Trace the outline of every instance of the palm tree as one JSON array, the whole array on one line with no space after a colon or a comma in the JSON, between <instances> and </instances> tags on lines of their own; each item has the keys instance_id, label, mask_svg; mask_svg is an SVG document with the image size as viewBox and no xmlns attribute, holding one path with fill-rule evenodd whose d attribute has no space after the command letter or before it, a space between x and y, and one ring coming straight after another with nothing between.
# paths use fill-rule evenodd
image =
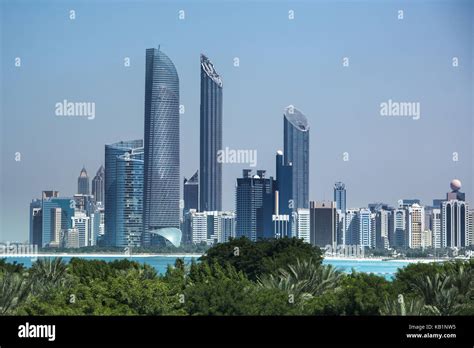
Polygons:
<instances>
[{"instance_id":1,"label":"palm tree","mask_svg":"<svg viewBox=\"0 0 474 348\"><path fill-rule=\"evenodd\" d=\"M7 271L5 272L0 272L0 315L10 314L13 313L14 309L26 300L29 294L31 287L31 282L22 274Z\"/></svg>"},{"instance_id":2,"label":"palm tree","mask_svg":"<svg viewBox=\"0 0 474 348\"><path fill-rule=\"evenodd\" d=\"M277 288L295 296L297 298L310 298L314 296L318 296L329 290L337 288L342 273L331 265L323 265L311 259L301 261L297 259L296 263L288 266L288 269L280 269L276 275L270 274L259 277L257 281L260 286L267 288Z\"/></svg>"},{"instance_id":3,"label":"palm tree","mask_svg":"<svg viewBox=\"0 0 474 348\"><path fill-rule=\"evenodd\" d=\"M67 278L67 265L63 262L61 258L40 258L35 262L31 268L30 272L31 278L33 282L33 291L36 293L46 292L53 288L65 285Z\"/></svg>"}]
</instances>

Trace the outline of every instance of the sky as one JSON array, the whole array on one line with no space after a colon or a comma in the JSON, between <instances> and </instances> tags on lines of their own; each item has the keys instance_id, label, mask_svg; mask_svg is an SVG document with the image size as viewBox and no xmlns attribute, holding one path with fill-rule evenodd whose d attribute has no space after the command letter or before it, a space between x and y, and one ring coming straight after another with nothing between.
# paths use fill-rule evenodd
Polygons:
<instances>
[{"instance_id":1,"label":"sky","mask_svg":"<svg viewBox=\"0 0 474 348\"><path fill-rule=\"evenodd\" d=\"M289 105L294 105L307 116L310 126L310 200L331 200L335 181L346 183L348 207L363 207L372 202L384 202L394 205L402 198L418 198L428 205L435 198L444 198L453 178L461 179L468 201L473 202L473 89L474 3L470 1L100 1L20 1L2 0L0 4L1 72L0 99L0 241L27 241L29 226L29 203L44 190L59 190L61 196L70 196L77 191L77 178L83 164L92 178L104 160L104 145L122 140L143 139L144 121L145 49L159 46L175 63L180 79L180 101L185 111L181 116L181 178L191 176L199 166L199 143L200 53L206 53L223 79L223 145L232 149L257 150L257 169L267 169L267 175L275 175L275 153L283 146L283 111ZM234 210L236 179L248 164L223 164L223 209ZM55 104L64 100L75 102L95 102L95 118L55 116ZM381 115L380 104L388 101L420 103L420 118ZM21 66L15 66L16 58L21 58ZM344 57L348 58L349 66L343 66ZM131 66L123 66L128 56ZM70 18L71 10L75 11L75 19ZM453 67L454 56L459 64Z\"/></svg>"}]
</instances>

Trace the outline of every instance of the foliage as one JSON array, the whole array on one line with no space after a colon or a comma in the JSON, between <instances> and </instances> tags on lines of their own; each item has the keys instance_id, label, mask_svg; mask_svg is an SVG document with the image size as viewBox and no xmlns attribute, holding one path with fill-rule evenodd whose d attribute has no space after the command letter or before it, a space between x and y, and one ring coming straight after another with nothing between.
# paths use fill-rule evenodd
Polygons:
<instances>
[{"instance_id":1,"label":"foliage","mask_svg":"<svg viewBox=\"0 0 474 348\"><path fill-rule=\"evenodd\" d=\"M242 238L212 247L200 261L187 264L181 259L176 259L174 266L169 266L164 275L159 275L151 266L124 259L109 262L74 258L67 264L59 258L40 258L29 269L0 260L0 315L15 315L474 315L474 260L446 262L412 264L398 271L392 281L376 275L354 272L346 274L329 265L323 265L320 250L296 239L267 240L254 243Z\"/></svg>"},{"instance_id":2,"label":"foliage","mask_svg":"<svg viewBox=\"0 0 474 348\"><path fill-rule=\"evenodd\" d=\"M290 264L294 263L297 259L302 260L313 259L314 262L321 263L322 258L320 249L302 241L301 239L292 238L270 239L261 240L253 242L246 238L242 237L237 239L232 239L227 243L219 244L210 248L204 256L199 259L203 262L207 262L211 263L216 262L222 265L228 262L238 270L243 272L250 280L255 281L259 275L277 272L280 268L285 268Z\"/></svg>"}]
</instances>

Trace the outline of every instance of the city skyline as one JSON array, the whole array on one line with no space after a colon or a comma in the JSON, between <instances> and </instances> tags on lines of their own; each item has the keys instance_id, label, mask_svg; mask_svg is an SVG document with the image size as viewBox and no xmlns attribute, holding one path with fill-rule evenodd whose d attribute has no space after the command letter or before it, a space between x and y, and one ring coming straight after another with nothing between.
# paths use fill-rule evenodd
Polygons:
<instances>
[{"instance_id":1,"label":"city skyline","mask_svg":"<svg viewBox=\"0 0 474 348\"><path fill-rule=\"evenodd\" d=\"M460 113L464 117L460 120L467 120L466 127L458 127L455 135L446 134L442 141L454 143L453 148L459 148L460 162L452 161L451 152L444 151L445 161L440 160L438 155L436 161L429 157L430 144L435 144L427 139L425 144L416 143L415 149L419 149L421 157L408 163L411 170L402 169L405 162L401 162L408 154L412 156L413 152L408 152L409 147L401 143L396 143L396 146L386 146L385 152L379 152L380 161L374 161L373 152L378 153L373 149L361 151L360 145L358 150L352 150L354 144L359 145L365 141L358 138L356 134L349 138L345 146L351 160L345 162L341 159L345 150L341 146L338 151L332 151L322 132L331 132L339 131L339 128L334 128L330 120L320 118L319 114L312 105L312 99L299 97L299 101L293 95L285 105L275 102L264 103L268 108L267 114L274 114L274 123L280 125L272 130L277 140L262 138L268 144L264 145L250 137L248 141L241 136L247 131L251 134L256 135L252 129L240 129L240 143L235 140L237 135L230 131L237 125L234 111L230 111L230 117L227 112L224 124L224 133L229 135L230 143L235 149L248 148L257 150L259 160L258 167L267 170L267 176L276 176L272 170L275 151L282 148L281 135L281 124L278 120L281 114L283 107L290 104L301 106L307 116L313 118L308 121L312 130L311 144L310 177L309 176L310 188L309 200L326 200L332 196L332 189L334 182L339 181L345 182L349 190L348 201L348 207L362 206L375 201L383 201L389 203L395 202L402 198L419 198L426 204L430 204L432 199L443 198L447 182L454 178L458 178L462 181L469 200L472 195L472 160L472 147L469 140L464 135L464 141L460 140L465 132L471 130L472 121L466 119L466 111ZM23 177L21 169L13 166L19 164L27 167L31 166L31 153L25 145L19 146L25 148L22 152L23 157L20 163L12 163L12 159L15 152L15 144L18 148L18 142L12 141L6 141L7 145L2 152L2 166L5 170L2 179L2 204L1 239L22 240L26 239L28 231L27 222L27 205L33 197L39 196L41 191L50 189L60 191L62 196L72 196L75 192L74 181L77 177L78 168L84 163L86 168L99 168L103 163L104 154L97 156L93 152L101 154L104 144L123 140L144 137L136 134L136 129L120 130L115 134L99 124L99 129L108 134L103 140L97 134L93 137L92 144L87 144L82 148L72 147L72 156L76 164L72 169L68 161L60 162L60 167L41 168L31 180L35 187L35 190L29 182L24 192L14 185L7 187L6 182L13 184L12 176ZM233 184L229 185L229 182L234 182L238 175L232 174L248 166L247 164L224 166L224 194L226 202L222 210L233 210ZM190 132L191 124L181 137L186 138L192 136L195 140L186 140L186 151L182 151L190 161L182 160L186 164L181 173L193 173L197 167L196 156L196 151L191 149L190 144L197 144L199 137L196 132L196 126ZM210 54L218 64L225 71L226 81L231 81L235 83L236 73L232 65L230 70L228 66L233 64L233 60L228 57L225 61L220 54ZM400 130L406 128L409 135L415 127L418 133L427 131L412 121L398 119L400 120L384 120L384 122L390 123L389 128L393 127ZM380 186L381 182L370 174L376 168L383 169L385 162L389 170L395 163L396 174L386 173L385 185ZM85 126L77 122L91 122L90 127L95 127L96 120L89 121L81 120L62 120L54 119L55 122L63 122L65 127L70 127L70 121L78 127L77 131L85 131L89 125ZM234 103L240 99L239 93L235 93L235 84L226 91L226 102ZM262 123L253 117L249 119L236 118L244 123L254 121L253 126L258 129L262 124L266 124L273 118L269 117ZM377 114L378 102L382 102L390 98L390 96L379 98L373 101L372 108L376 109L374 122L378 122L382 116ZM431 127L426 128L431 131L432 136L443 134L444 128L439 117L435 132ZM194 119L196 119L196 105L195 101L191 104L184 101L183 105L187 108L184 117L193 109ZM138 123L138 130L140 125L140 107L134 111L133 123ZM174 51L167 49L167 53L182 64L182 57ZM139 70L144 66L144 60L137 57L134 69ZM7 81L12 81L13 72L5 68ZM13 111L15 105L10 101L5 105L5 110ZM9 118L2 121L7 125L11 125L15 131L14 121ZM48 164L45 158L48 152L44 153L40 152L36 155ZM467 59L463 59L466 65L460 67L465 70L471 68ZM198 89L196 84L190 85L186 83L186 89ZM347 128L351 128L351 117L342 118L348 122ZM244 71L245 78L239 82L250 81L248 73ZM183 68L187 76L190 68L184 63ZM53 140L60 140L62 136L54 134ZM103 141L100 149L95 145L97 141ZM3 97L8 96L11 92L2 91ZM257 103L252 103L250 109L259 107ZM206 47L201 46L200 51L208 52ZM20 197L23 201L21 206L16 202ZM53 97L53 101L62 100L62 97ZM374 135L374 141L380 140L380 136ZM420 164L430 169L424 172ZM183 176L178 175L177 179L180 184ZM386 125L378 129L386 136L389 136L382 131ZM339 114L344 112L335 110L332 114ZM397 150L402 154L406 152L404 156L397 156ZM463 97L469 90L468 86L465 92L461 92ZM375 197L376 191L384 197ZM323 149L327 152L324 156L320 156ZM334 64L339 61L340 56L334 59ZM334 161L342 163L333 167ZM198 56L194 55L192 61L196 61ZM351 167L354 162L358 163L355 168ZM143 88L137 92L142 94L143 101ZM180 75L180 65L176 66ZM314 129L319 129L318 133L314 134ZM388 156L393 161L385 161ZM372 182L365 187L367 180ZM281 106L280 111L276 110L277 106ZM6 48L11 49L11 42ZM8 139L9 134L2 134ZM405 134L398 134L405 139ZM339 73L335 75L341 80ZM442 174L436 172L437 167ZM461 103L465 107L469 104ZM328 185L328 178L332 178ZM14 238L22 234L23 237ZM3 59L2 66L6 64ZM181 121L182 125L188 123ZM195 70L191 75L196 75ZM423 117L418 122L423 122ZM96 80L100 80L99 74ZM71 177L68 173L74 173ZM11 201L12 207L8 206ZM189 152L195 154L190 156ZM143 68L140 74L143 75ZM106 137L112 141L107 141ZM226 174L226 169L230 171ZM15 209L12 213L11 209Z\"/></svg>"}]
</instances>

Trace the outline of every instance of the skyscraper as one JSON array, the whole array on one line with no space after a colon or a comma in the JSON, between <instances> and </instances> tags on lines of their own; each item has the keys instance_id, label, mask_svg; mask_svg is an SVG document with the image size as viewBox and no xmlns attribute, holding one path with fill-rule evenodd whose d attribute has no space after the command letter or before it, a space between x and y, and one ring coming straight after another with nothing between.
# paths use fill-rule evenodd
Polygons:
<instances>
[{"instance_id":1,"label":"skyscraper","mask_svg":"<svg viewBox=\"0 0 474 348\"><path fill-rule=\"evenodd\" d=\"M309 207L309 125L306 117L295 107L291 105L285 108L284 117L284 160L286 165L292 165L292 187L293 209Z\"/></svg>"},{"instance_id":2,"label":"skyscraper","mask_svg":"<svg viewBox=\"0 0 474 348\"><path fill-rule=\"evenodd\" d=\"M451 200L443 202L441 212L442 242L442 247L466 247L468 240L468 226L469 222L468 211L468 205L466 202L458 200Z\"/></svg>"},{"instance_id":3,"label":"skyscraper","mask_svg":"<svg viewBox=\"0 0 474 348\"><path fill-rule=\"evenodd\" d=\"M216 71L211 61L202 53L200 58L201 64L200 120L200 207L201 211L220 211L222 208L222 164L217 159L218 150L222 150L222 127L223 95L223 85L221 77Z\"/></svg>"},{"instance_id":4,"label":"skyscraper","mask_svg":"<svg viewBox=\"0 0 474 348\"><path fill-rule=\"evenodd\" d=\"M341 210L341 212L345 212L346 210L346 193L345 184L341 182L336 182L334 186L334 200L336 203L336 209Z\"/></svg>"},{"instance_id":5,"label":"skyscraper","mask_svg":"<svg viewBox=\"0 0 474 348\"><path fill-rule=\"evenodd\" d=\"M372 213L369 209L360 209L359 214L359 245L364 246L371 247L372 245L372 221L371 217Z\"/></svg>"},{"instance_id":6,"label":"skyscraper","mask_svg":"<svg viewBox=\"0 0 474 348\"><path fill-rule=\"evenodd\" d=\"M103 206L105 202L104 203L105 177L105 170L104 166L101 165L92 181L92 194L94 197L96 203L101 203L99 204Z\"/></svg>"},{"instance_id":7,"label":"skyscraper","mask_svg":"<svg viewBox=\"0 0 474 348\"><path fill-rule=\"evenodd\" d=\"M85 167L83 167L78 178L78 188L77 193L79 194L83 194L87 195L90 193L89 186L89 178L86 170Z\"/></svg>"},{"instance_id":8,"label":"skyscraper","mask_svg":"<svg viewBox=\"0 0 474 348\"><path fill-rule=\"evenodd\" d=\"M251 170L244 168L242 178L237 178L236 195L236 238L244 236L253 241L273 234L272 222L273 204L271 207L264 203L274 202L273 194L275 185L273 178L264 178L265 171L258 171L256 175L251 176Z\"/></svg>"},{"instance_id":9,"label":"skyscraper","mask_svg":"<svg viewBox=\"0 0 474 348\"><path fill-rule=\"evenodd\" d=\"M408 214L407 216L408 220L407 229L408 235L407 233L408 248L422 248L422 234L425 229L425 216L424 207L416 203L408 207Z\"/></svg>"},{"instance_id":10,"label":"skyscraper","mask_svg":"<svg viewBox=\"0 0 474 348\"><path fill-rule=\"evenodd\" d=\"M194 175L189 179L184 178L183 187L184 211L184 215L191 209L199 210L199 184L198 171L196 171Z\"/></svg>"},{"instance_id":11,"label":"skyscraper","mask_svg":"<svg viewBox=\"0 0 474 348\"><path fill-rule=\"evenodd\" d=\"M451 181L450 186L453 192L447 193L447 201L442 202L441 211L441 238L443 247L464 247L469 245L469 207L465 200L465 194L460 191L461 187L461 182L457 178Z\"/></svg>"},{"instance_id":12,"label":"skyscraper","mask_svg":"<svg viewBox=\"0 0 474 348\"><path fill-rule=\"evenodd\" d=\"M143 228L142 212L143 206L143 140L134 140L105 145L105 203L107 208L105 210L105 240L107 245L124 247L140 245Z\"/></svg>"},{"instance_id":13,"label":"skyscraper","mask_svg":"<svg viewBox=\"0 0 474 348\"><path fill-rule=\"evenodd\" d=\"M335 250L337 241L336 236L336 222L337 224L336 207L335 202L312 202L310 204L310 240L311 244L321 247L331 246Z\"/></svg>"},{"instance_id":14,"label":"skyscraper","mask_svg":"<svg viewBox=\"0 0 474 348\"><path fill-rule=\"evenodd\" d=\"M179 149L180 145L179 118L179 79L174 63L159 49L152 48L146 50L145 97L144 160L144 187L143 210L143 242L145 246L153 244L152 234L159 234L159 230L170 228L179 229L180 217L179 203L180 199L180 181L179 168L180 162Z\"/></svg>"}]
</instances>

